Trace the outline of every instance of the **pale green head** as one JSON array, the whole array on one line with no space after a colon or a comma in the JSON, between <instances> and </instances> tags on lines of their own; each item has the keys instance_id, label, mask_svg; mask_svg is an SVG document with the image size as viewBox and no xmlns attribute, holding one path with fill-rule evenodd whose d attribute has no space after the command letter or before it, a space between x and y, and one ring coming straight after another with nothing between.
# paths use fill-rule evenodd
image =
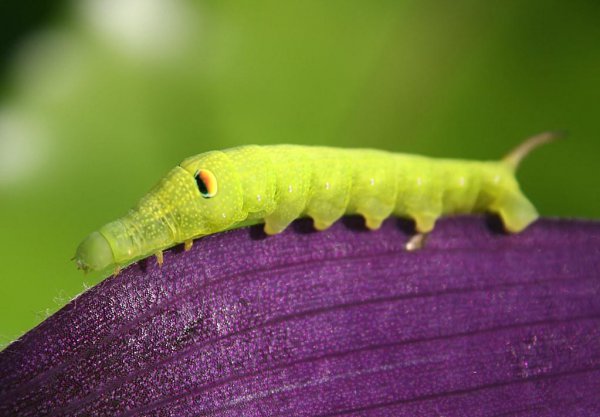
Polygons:
<instances>
[{"instance_id":1,"label":"pale green head","mask_svg":"<svg viewBox=\"0 0 600 417\"><path fill-rule=\"evenodd\" d=\"M108 241L103 235L96 231L87 236L78 247L74 258L77 264L77 267L87 272L89 270L101 270L113 265L115 262L112 250Z\"/></svg>"},{"instance_id":2,"label":"pale green head","mask_svg":"<svg viewBox=\"0 0 600 417\"><path fill-rule=\"evenodd\" d=\"M84 270L101 270L113 265L121 266L131 262L137 258L146 256L184 241L224 230L245 219L247 214L243 210L243 195L238 173L228 157L223 152L210 152L189 158L168 173L126 216L102 226L98 231L91 234L79 245L75 257L78 267Z\"/></svg>"}]
</instances>

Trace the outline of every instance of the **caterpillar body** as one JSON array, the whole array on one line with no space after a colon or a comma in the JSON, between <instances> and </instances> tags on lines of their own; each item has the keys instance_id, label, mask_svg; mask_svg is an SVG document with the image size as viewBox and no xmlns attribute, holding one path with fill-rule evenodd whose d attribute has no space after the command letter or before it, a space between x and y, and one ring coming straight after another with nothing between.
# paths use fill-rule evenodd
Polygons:
<instances>
[{"instance_id":1,"label":"caterpillar body","mask_svg":"<svg viewBox=\"0 0 600 417\"><path fill-rule=\"evenodd\" d=\"M423 246L425 236L433 230L436 220L441 216L464 213L493 212L500 216L507 232L520 232L537 218L537 211L521 191L515 176L515 170L522 158L534 148L555 138L557 134L546 132L528 139L502 160L489 162L434 158L366 149L344 149L290 145L246 146L200 154L186 159L171 171L123 217L105 225L91 234L79 245L75 257L78 267L85 270L102 270L109 267L119 268L137 259L154 254L162 265L162 250L183 242L187 251L191 247L193 239L248 224L263 223L266 234L280 233L296 218L307 216L313 218L315 229L324 230L345 214L361 214L368 229L378 229L385 218L392 215L414 219L417 233L407 244L409 251Z\"/></svg>"}]
</instances>

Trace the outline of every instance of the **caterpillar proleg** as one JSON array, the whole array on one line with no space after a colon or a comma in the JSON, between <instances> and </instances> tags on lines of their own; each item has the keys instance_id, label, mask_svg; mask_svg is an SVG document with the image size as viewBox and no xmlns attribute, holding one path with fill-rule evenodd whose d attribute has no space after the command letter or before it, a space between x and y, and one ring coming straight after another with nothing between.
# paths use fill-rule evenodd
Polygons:
<instances>
[{"instance_id":1,"label":"caterpillar proleg","mask_svg":"<svg viewBox=\"0 0 600 417\"><path fill-rule=\"evenodd\" d=\"M500 216L507 232L518 233L538 218L537 211L521 191L514 173L522 158L534 148L557 137L557 133L547 132L528 139L500 161L471 161L452 159L439 159L367 149L346 149L289 145L245 146L200 154L186 159L172 170L124 216L103 226L88 236L78 247L75 258L79 268L86 270L102 270L108 267L118 268L140 258L155 254L158 262L162 264L162 250L184 242L186 251L191 248L193 239L244 225L263 223L266 234L275 234L284 230L294 219L307 216L313 218L315 229L324 230L345 214L361 214L368 229L378 229L384 219L392 215L411 218L415 221L417 234L405 245L409 251L423 246L426 235L433 230L437 219L442 216L465 213L492 212Z\"/></svg>"}]
</instances>

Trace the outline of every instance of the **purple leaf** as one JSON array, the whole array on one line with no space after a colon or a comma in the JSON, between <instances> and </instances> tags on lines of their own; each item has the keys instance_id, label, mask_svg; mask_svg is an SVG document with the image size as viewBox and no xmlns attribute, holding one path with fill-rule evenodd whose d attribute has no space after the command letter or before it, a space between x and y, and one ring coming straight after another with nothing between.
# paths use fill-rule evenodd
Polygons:
<instances>
[{"instance_id":1,"label":"purple leaf","mask_svg":"<svg viewBox=\"0 0 600 417\"><path fill-rule=\"evenodd\" d=\"M178 247L165 253L165 266L158 268L153 258L139 263L92 288L0 353L0 416L370 416L600 416L600 222L541 220L519 235L506 236L478 217L441 220L423 250L411 254L402 249L407 237L403 222L390 218L378 232L364 231L358 218L346 218L325 232L312 232L309 220L300 220L281 235L266 238L257 226L202 238L189 253Z\"/></svg>"}]
</instances>

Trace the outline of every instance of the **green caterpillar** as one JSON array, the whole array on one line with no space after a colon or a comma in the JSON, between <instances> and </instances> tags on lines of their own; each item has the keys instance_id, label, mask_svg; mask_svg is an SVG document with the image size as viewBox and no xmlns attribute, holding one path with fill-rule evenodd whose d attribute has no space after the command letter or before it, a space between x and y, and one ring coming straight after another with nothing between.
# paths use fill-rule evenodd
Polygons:
<instances>
[{"instance_id":1,"label":"green caterpillar","mask_svg":"<svg viewBox=\"0 0 600 417\"><path fill-rule=\"evenodd\" d=\"M324 230L346 213L363 215L368 229L377 229L390 214L414 219L417 232L405 246L409 251L423 247L425 236L433 230L436 220L444 215L490 211L499 214L508 232L520 232L538 217L536 210L521 191L514 173L521 159L534 148L555 138L556 134L548 132L530 138L499 162L486 162L431 158L366 149L343 149L286 145L264 146L246 146L220 151L208 152L188 158L168 173L127 215L102 227L88 236L78 247L75 258L78 267L84 270L100 270L113 266L117 274L120 267L140 258L155 254L160 265L163 261L162 250L184 242L186 251L191 248L193 239L248 224L265 223L264 230L269 235L281 232L296 218L307 216L313 218L315 229Z\"/></svg>"}]
</instances>

